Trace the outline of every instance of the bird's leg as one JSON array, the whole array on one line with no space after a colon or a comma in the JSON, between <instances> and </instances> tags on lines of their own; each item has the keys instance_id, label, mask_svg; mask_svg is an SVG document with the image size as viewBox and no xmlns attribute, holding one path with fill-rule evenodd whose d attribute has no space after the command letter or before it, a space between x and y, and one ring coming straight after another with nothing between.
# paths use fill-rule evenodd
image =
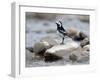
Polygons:
<instances>
[{"instance_id":1,"label":"bird's leg","mask_svg":"<svg viewBox=\"0 0 100 80\"><path fill-rule=\"evenodd\" d=\"M64 36L62 39L62 43L60 44L64 44Z\"/></svg>"}]
</instances>

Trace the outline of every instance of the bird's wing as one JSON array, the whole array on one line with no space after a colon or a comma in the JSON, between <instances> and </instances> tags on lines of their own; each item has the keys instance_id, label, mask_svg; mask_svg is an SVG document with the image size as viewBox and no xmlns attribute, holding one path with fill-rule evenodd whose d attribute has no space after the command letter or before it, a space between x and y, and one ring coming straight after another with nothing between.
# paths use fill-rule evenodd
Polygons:
<instances>
[{"instance_id":1,"label":"bird's wing","mask_svg":"<svg viewBox=\"0 0 100 80\"><path fill-rule=\"evenodd\" d=\"M65 34L66 34L66 31L63 30L59 30L60 33Z\"/></svg>"},{"instance_id":2,"label":"bird's wing","mask_svg":"<svg viewBox=\"0 0 100 80\"><path fill-rule=\"evenodd\" d=\"M62 27L64 26L61 26L61 30L65 31L66 30Z\"/></svg>"}]
</instances>

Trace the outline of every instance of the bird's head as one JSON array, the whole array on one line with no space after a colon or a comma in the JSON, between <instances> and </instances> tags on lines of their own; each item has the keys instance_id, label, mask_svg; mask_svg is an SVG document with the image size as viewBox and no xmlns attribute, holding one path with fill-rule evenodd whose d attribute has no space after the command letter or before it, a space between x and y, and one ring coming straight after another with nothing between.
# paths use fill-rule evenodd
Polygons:
<instances>
[{"instance_id":1,"label":"bird's head","mask_svg":"<svg viewBox=\"0 0 100 80\"><path fill-rule=\"evenodd\" d=\"M60 21L58 22L56 22L57 27L61 27L62 26L62 22Z\"/></svg>"},{"instance_id":2,"label":"bird's head","mask_svg":"<svg viewBox=\"0 0 100 80\"><path fill-rule=\"evenodd\" d=\"M56 23L57 27L60 27L60 24L58 23Z\"/></svg>"}]
</instances>

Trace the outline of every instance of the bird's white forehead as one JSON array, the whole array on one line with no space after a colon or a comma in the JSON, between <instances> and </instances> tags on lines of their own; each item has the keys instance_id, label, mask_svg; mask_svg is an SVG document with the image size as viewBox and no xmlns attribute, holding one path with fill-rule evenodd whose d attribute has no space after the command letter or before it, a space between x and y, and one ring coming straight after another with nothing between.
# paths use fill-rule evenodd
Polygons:
<instances>
[{"instance_id":1,"label":"bird's white forehead","mask_svg":"<svg viewBox=\"0 0 100 80\"><path fill-rule=\"evenodd\" d=\"M55 22L60 25L61 28L61 25L59 21Z\"/></svg>"}]
</instances>

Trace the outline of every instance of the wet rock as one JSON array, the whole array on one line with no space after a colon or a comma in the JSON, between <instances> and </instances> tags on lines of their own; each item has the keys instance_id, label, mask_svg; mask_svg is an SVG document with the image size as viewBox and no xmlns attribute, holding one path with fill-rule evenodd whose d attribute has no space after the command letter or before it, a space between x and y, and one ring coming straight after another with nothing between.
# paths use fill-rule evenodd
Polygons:
<instances>
[{"instance_id":1,"label":"wet rock","mask_svg":"<svg viewBox=\"0 0 100 80\"><path fill-rule=\"evenodd\" d=\"M75 42L71 43L68 43L64 45L58 45L54 46L51 48L46 50L45 55L44 53L46 61L56 61L60 59L64 59L69 60L69 56L71 52L72 51L78 48L80 46L76 43ZM52 57L53 57L53 58L52 59Z\"/></svg>"},{"instance_id":2,"label":"wet rock","mask_svg":"<svg viewBox=\"0 0 100 80\"><path fill-rule=\"evenodd\" d=\"M46 42L50 45L52 46L57 45L58 45L57 41L56 41L51 37L48 36L43 38L39 41L43 41Z\"/></svg>"}]
</instances>

